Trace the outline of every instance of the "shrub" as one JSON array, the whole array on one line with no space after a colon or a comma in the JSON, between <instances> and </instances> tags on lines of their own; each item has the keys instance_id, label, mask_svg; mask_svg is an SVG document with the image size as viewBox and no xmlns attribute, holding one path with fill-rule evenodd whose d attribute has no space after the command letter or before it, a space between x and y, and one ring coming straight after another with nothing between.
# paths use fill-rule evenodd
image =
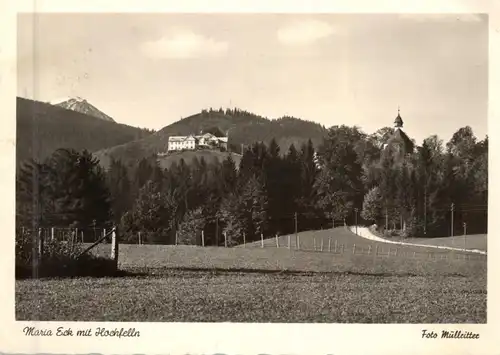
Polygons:
<instances>
[{"instance_id":1,"label":"shrub","mask_svg":"<svg viewBox=\"0 0 500 355\"><path fill-rule=\"evenodd\" d=\"M44 243L43 250L43 257L39 269L39 277L63 277L86 276L92 276L101 277L114 275L116 271L114 261L108 258L100 257L87 253L82 255L83 247L79 244L73 244L69 242L55 240L53 241L49 240ZM27 278L31 276L32 268L32 237L30 233L17 232L16 235L16 257L15 261L16 265L15 273L17 278Z\"/></svg>"}]
</instances>

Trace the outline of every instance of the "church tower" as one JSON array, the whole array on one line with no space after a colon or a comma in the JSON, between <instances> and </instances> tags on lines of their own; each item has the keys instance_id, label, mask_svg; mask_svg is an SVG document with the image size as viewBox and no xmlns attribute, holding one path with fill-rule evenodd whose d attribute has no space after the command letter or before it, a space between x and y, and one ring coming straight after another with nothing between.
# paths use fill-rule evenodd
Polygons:
<instances>
[{"instance_id":1,"label":"church tower","mask_svg":"<svg viewBox=\"0 0 500 355\"><path fill-rule=\"evenodd\" d=\"M398 114L394 121L394 132L392 136L388 140L385 145L385 149L390 149L396 154L402 157L413 152L414 148L414 144L411 140L402 129L403 125L403 121L400 114L400 110L398 106Z\"/></svg>"}]
</instances>

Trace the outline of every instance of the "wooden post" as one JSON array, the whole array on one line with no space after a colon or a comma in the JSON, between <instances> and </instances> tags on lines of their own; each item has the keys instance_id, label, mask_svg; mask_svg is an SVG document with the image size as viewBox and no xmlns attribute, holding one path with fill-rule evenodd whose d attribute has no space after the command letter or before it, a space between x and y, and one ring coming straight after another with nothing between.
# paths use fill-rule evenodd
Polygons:
<instances>
[{"instance_id":1,"label":"wooden post","mask_svg":"<svg viewBox=\"0 0 500 355\"><path fill-rule=\"evenodd\" d=\"M51 241L54 241L55 238L54 233L54 227L51 227Z\"/></svg>"},{"instance_id":2,"label":"wooden post","mask_svg":"<svg viewBox=\"0 0 500 355\"><path fill-rule=\"evenodd\" d=\"M40 227L39 231L38 240L38 258L39 268L41 268L43 263L44 242L44 237L42 229Z\"/></svg>"},{"instance_id":3,"label":"wooden post","mask_svg":"<svg viewBox=\"0 0 500 355\"><path fill-rule=\"evenodd\" d=\"M218 226L218 217L216 218L215 233L215 242L216 246L219 246L218 240L219 242L218 236L219 232L218 234L219 227Z\"/></svg>"},{"instance_id":4,"label":"wooden post","mask_svg":"<svg viewBox=\"0 0 500 355\"><path fill-rule=\"evenodd\" d=\"M451 217L451 223L450 227L451 231L451 235L453 238L454 234L454 203L451 203L451 209L450 207Z\"/></svg>"},{"instance_id":5,"label":"wooden post","mask_svg":"<svg viewBox=\"0 0 500 355\"><path fill-rule=\"evenodd\" d=\"M276 233L275 237L276 243L276 247L279 248L279 243L278 234Z\"/></svg>"},{"instance_id":6,"label":"wooden post","mask_svg":"<svg viewBox=\"0 0 500 355\"><path fill-rule=\"evenodd\" d=\"M204 232L202 229L201 233L202 245L202 247L205 247L205 243Z\"/></svg>"},{"instance_id":7,"label":"wooden post","mask_svg":"<svg viewBox=\"0 0 500 355\"><path fill-rule=\"evenodd\" d=\"M83 245L84 241L84 235L83 231L79 232L81 233L81 242Z\"/></svg>"},{"instance_id":8,"label":"wooden post","mask_svg":"<svg viewBox=\"0 0 500 355\"><path fill-rule=\"evenodd\" d=\"M261 248L264 248L264 240L263 233L261 233Z\"/></svg>"},{"instance_id":9,"label":"wooden post","mask_svg":"<svg viewBox=\"0 0 500 355\"><path fill-rule=\"evenodd\" d=\"M314 251L316 251L316 238L314 235L313 239L313 243Z\"/></svg>"},{"instance_id":10,"label":"wooden post","mask_svg":"<svg viewBox=\"0 0 500 355\"><path fill-rule=\"evenodd\" d=\"M398 255L398 248L396 248L395 253L396 258Z\"/></svg>"},{"instance_id":11,"label":"wooden post","mask_svg":"<svg viewBox=\"0 0 500 355\"><path fill-rule=\"evenodd\" d=\"M175 234L175 245L178 245L178 231L176 231Z\"/></svg>"},{"instance_id":12,"label":"wooden post","mask_svg":"<svg viewBox=\"0 0 500 355\"><path fill-rule=\"evenodd\" d=\"M295 233L297 249L300 249L299 243L298 228L298 218L297 213L296 211L294 215L295 229Z\"/></svg>"},{"instance_id":13,"label":"wooden post","mask_svg":"<svg viewBox=\"0 0 500 355\"><path fill-rule=\"evenodd\" d=\"M78 242L78 228L75 228L75 236L74 241L75 243Z\"/></svg>"},{"instance_id":14,"label":"wooden post","mask_svg":"<svg viewBox=\"0 0 500 355\"><path fill-rule=\"evenodd\" d=\"M356 248L356 244L354 242L353 247L353 255L355 255Z\"/></svg>"},{"instance_id":15,"label":"wooden post","mask_svg":"<svg viewBox=\"0 0 500 355\"><path fill-rule=\"evenodd\" d=\"M331 236L329 236L328 249L329 254L331 251Z\"/></svg>"},{"instance_id":16,"label":"wooden post","mask_svg":"<svg viewBox=\"0 0 500 355\"><path fill-rule=\"evenodd\" d=\"M40 233L41 229L35 230L37 229L33 229L32 232L32 278L34 278L35 279L39 277L39 247Z\"/></svg>"},{"instance_id":17,"label":"wooden post","mask_svg":"<svg viewBox=\"0 0 500 355\"><path fill-rule=\"evenodd\" d=\"M288 248L290 251L291 247L291 237L289 233L288 235Z\"/></svg>"},{"instance_id":18,"label":"wooden post","mask_svg":"<svg viewBox=\"0 0 500 355\"><path fill-rule=\"evenodd\" d=\"M116 227L113 227L111 237L111 259L113 260L114 264L115 272L118 268L118 264L119 248L119 243L117 235Z\"/></svg>"},{"instance_id":19,"label":"wooden post","mask_svg":"<svg viewBox=\"0 0 500 355\"><path fill-rule=\"evenodd\" d=\"M377 245L376 244L375 256L378 256L379 250L379 246Z\"/></svg>"},{"instance_id":20,"label":"wooden post","mask_svg":"<svg viewBox=\"0 0 500 355\"><path fill-rule=\"evenodd\" d=\"M244 248L246 245L246 236L244 231L243 233L243 244Z\"/></svg>"},{"instance_id":21,"label":"wooden post","mask_svg":"<svg viewBox=\"0 0 500 355\"><path fill-rule=\"evenodd\" d=\"M323 252L323 236L321 239L321 246L320 249L321 247L320 251Z\"/></svg>"},{"instance_id":22,"label":"wooden post","mask_svg":"<svg viewBox=\"0 0 500 355\"><path fill-rule=\"evenodd\" d=\"M296 249L300 250L300 235L297 235L297 242Z\"/></svg>"},{"instance_id":23,"label":"wooden post","mask_svg":"<svg viewBox=\"0 0 500 355\"><path fill-rule=\"evenodd\" d=\"M225 244L226 249L228 246L227 234L228 233L224 232Z\"/></svg>"},{"instance_id":24,"label":"wooden post","mask_svg":"<svg viewBox=\"0 0 500 355\"><path fill-rule=\"evenodd\" d=\"M141 245L142 243L141 237L141 233L139 230L138 235L138 244Z\"/></svg>"},{"instance_id":25,"label":"wooden post","mask_svg":"<svg viewBox=\"0 0 500 355\"><path fill-rule=\"evenodd\" d=\"M334 251L334 253L337 253L338 242L339 241L335 240Z\"/></svg>"}]
</instances>

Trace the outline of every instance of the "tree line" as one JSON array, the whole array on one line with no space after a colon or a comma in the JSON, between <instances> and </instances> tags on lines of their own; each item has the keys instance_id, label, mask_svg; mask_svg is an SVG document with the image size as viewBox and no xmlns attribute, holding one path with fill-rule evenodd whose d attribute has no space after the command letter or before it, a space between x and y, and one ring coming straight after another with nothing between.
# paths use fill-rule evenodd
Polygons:
<instances>
[{"instance_id":1,"label":"tree line","mask_svg":"<svg viewBox=\"0 0 500 355\"><path fill-rule=\"evenodd\" d=\"M229 245L260 239L261 232L267 237L299 230L330 228L339 223L356 223L375 224L381 232L405 236L450 235L452 214L455 235L466 222L468 233L486 233L488 185L488 138L479 141L469 127L460 128L446 145L436 136L427 137L421 146L403 155L397 145L384 146L395 131L387 126L368 136L357 127L333 126L316 151L311 140L298 147L292 144L283 153L274 138L267 142L255 142L246 148L238 168L230 155L223 161L194 158L189 166L183 159L162 170L154 156L142 159L134 168L126 167L120 160L113 160L108 170L104 171L97 160L87 151L59 150L43 162L30 161L22 165L17 176L17 224L32 226L70 226L87 229L90 225L114 224L119 227L121 237L129 242L137 242L139 231L144 242L170 244L200 244L202 230L206 245L221 245L226 234Z\"/></svg>"}]
</instances>

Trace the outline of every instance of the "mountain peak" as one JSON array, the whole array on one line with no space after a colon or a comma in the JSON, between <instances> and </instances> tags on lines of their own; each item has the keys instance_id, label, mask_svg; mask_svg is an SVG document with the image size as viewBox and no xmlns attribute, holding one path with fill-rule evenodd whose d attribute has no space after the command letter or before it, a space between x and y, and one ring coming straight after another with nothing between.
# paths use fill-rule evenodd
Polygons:
<instances>
[{"instance_id":1,"label":"mountain peak","mask_svg":"<svg viewBox=\"0 0 500 355\"><path fill-rule=\"evenodd\" d=\"M53 100L49 102L52 105L60 107L82 113L95 117L108 121L115 122L111 117L101 111L91 104L85 99L76 95L75 97L66 97Z\"/></svg>"}]
</instances>

